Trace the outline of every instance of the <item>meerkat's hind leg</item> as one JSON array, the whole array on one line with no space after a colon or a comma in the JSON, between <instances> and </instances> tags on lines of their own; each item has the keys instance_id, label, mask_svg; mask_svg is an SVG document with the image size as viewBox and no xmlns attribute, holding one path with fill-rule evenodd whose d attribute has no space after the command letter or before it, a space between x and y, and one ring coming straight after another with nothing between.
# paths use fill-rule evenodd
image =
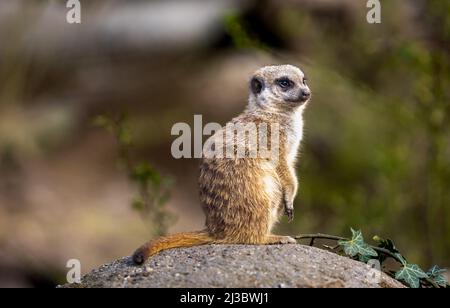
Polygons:
<instances>
[{"instance_id":1,"label":"meerkat's hind leg","mask_svg":"<svg viewBox=\"0 0 450 308\"><path fill-rule=\"evenodd\" d=\"M265 244L271 245L280 244L296 244L297 242L294 238L290 236L272 235L268 235L265 241Z\"/></svg>"}]
</instances>

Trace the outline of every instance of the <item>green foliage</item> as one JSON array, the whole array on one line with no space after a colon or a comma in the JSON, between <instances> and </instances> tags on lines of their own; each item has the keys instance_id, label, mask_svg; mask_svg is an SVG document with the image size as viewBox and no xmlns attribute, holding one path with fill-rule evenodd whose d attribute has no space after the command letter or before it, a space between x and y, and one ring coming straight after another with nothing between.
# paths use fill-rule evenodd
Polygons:
<instances>
[{"instance_id":1,"label":"green foliage","mask_svg":"<svg viewBox=\"0 0 450 308\"><path fill-rule=\"evenodd\" d=\"M225 16L224 22L225 28L228 34L231 38L235 47L241 49L254 49L268 51L269 49L267 46L257 39L251 36L244 25L242 20L239 15L235 12L231 12Z\"/></svg>"},{"instance_id":2,"label":"green foliage","mask_svg":"<svg viewBox=\"0 0 450 308\"><path fill-rule=\"evenodd\" d=\"M140 213L144 221L148 223L155 236L166 235L169 225L173 223L174 217L165 210L165 205L170 197L170 189L174 183L171 177L164 176L159 172L148 162L135 162L132 156L133 137L131 129L128 122L128 116L123 113L115 116L99 115L93 120L93 124L106 130L114 136L117 142L119 149L119 156L120 160L125 167L130 179L138 188L138 195L134 197L131 203L131 208Z\"/></svg>"},{"instance_id":3,"label":"green foliage","mask_svg":"<svg viewBox=\"0 0 450 308\"><path fill-rule=\"evenodd\" d=\"M426 273L417 265L408 263L403 255L399 251L392 240L388 239L384 239L378 236L374 236L373 240L378 243L376 247L365 243L361 230L356 231L351 227L352 236L351 239L331 235L321 234L302 235L294 237L298 239L311 239L311 245L313 245L315 239L317 238L337 241L338 245L334 247L327 245L322 245L327 249L334 251L338 248L342 248L345 255L358 260L364 263L368 263L371 259L376 259L380 261L381 268L386 274L390 275L396 279L405 283L412 288L427 287L444 288L449 287L446 278L443 274L446 270L442 269L435 265ZM393 259L400 265L394 270L384 267L384 261L389 258Z\"/></svg>"},{"instance_id":4,"label":"green foliage","mask_svg":"<svg viewBox=\"0 0 450 308\"><path fill-rule=\"evenodd\" d=\"M405 263L401 269L394 275L397 280L401 280L407 283L410 287L415 288L419 288L420 286L420 279L427 278L429 278L428 275L415 264L411 264Z\"/></svg>"},{"instance_id":5,"label":"green foliage","mask_svg":"<svg viewBox=\"0 0 450 308\"><path fill-rule=\"evenodd\" d=\"M439 268L439 266L435 265L427 272L427 274L431 280L432 279L436 284L440 286L445 287L447 286L447 280L445 276L443 274L448 270Z\"/></svg>"},{"instance_id":6,"label":"green foliage","mask_svg":"<svg viewBox=\"0 0 450 308\"><path fill-rule=\"evenodd\" d=\"M134 169L132 173L132 179L139 183L139 184L144 186L151 185L158 187L161 185L162 179L160 173L150 166L150 164L146 162L145 162L138 164Z\"/></svg>"},{"instance_id":7,"label":"green foliage","mask_svg":"<svg viewBox=\"0 0 450 308\"><path fill-rule=\"evenodd\" d=\"M393 16L396 9L383 11L383 27L366 28L362 25L356 29L350 27L340 31L337 22L324 18L329 28L325 28L307 12L298 17L297 26L307 21L310 26L308 35L314 36L306 45L313 59L311 65L305 69L310 77L313 97L305 116L305 125L308 136L304 141L299 173L303 178L297 205L308 215L295 219L302 231L315 230L338 234L344 232L349 225L361 225L369 233L396 234L396 243L405 247L405 252L425 267L450 261L450 133L450 57L444 46L448 46L448 36L442 37L443 28L436 25L450 24L450 16L441 7L449 7L437 1L427 1L421 9L423 16L431 23L425 23L420 27L429 35L426 40L401 34L406 21ZM322 39L327 39L329 48L323 49ZM329 35L328 29L333 29L337 36ZM295 23L289 27L295 29Z\"/></svg>"},{"instance_id":8,"label":"green foliage","mask_svg":"<svg viewBox=\"0 0 450 308\"><path fill-rule=\"evenodd\" d=\"M343 248L345 253L350 256L353 257L359 256L363 259L370 257L375 257L378 255L377 252L364 242L364 239L361 230L356 231L351 228L352 236L351 240L347 241L343 240L337 242Z\"/></svg>"},{"instance_id":9,"label":"green foliage","mask_svg":"<svg viewBox=\"0 0 450 308\"><path fill-rule=\"evenodd\" d=\"M391 239L384 239L376 235L376 236L373 237L373 240L378 243L378 247L382 248L387 250L401 259L404 259L396 247L394 243ZM379 255L379 257L378 258L381 263L385 261L386 260L386 256L384 255Z\"/></svg>"},{"instance_id":10,"label":"green foliage","mask_svg":"<svg viewBox=\"0 0 450 308\"><path fill-rule=\"evenodd\" d=\"M408 264L405 258L399 251L396 247L393 241L389 239L384 239L378 236L374 236L373 240L378 243L378 247L385 249L394 255L396 258L402 265L401 269L395 273L395 279L401 280L405 282L409 285L414 288L418 288L420 285L420 279L427 278L431 279L434 283L444 288L447 284L447 281L443 273L447 271L444 269L440 269L437 265L433 266L426 274L417 264ZM385 255L380 255L378 259L382 262L388 257Z\"/></svg>"},{"instance_id":11,"label":"green foliage","mask_svg":"<svg viewBox=\"0 0 450 308\"><path fill-rule=\"evenodd\" d=\"M379 243L378 246L378 247L386 249L395 254L399 253L399 252L394 243L391 239L384 239L376 235L373 238L374 241Z\"/></svg>"}]
</instances>

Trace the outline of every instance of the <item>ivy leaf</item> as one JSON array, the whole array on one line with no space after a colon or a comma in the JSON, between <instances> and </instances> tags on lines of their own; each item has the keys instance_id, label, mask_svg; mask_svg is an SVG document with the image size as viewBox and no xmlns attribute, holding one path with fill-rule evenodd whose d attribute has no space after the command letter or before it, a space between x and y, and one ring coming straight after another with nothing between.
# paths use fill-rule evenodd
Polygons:
<instances>
[{"instance_id":1,"label":"ivy leaf","mask_svg":"<svg viewBox=\"0 0 450 308\"><path fill-rule=\"evenodd\" d=\"M351 257L357 256L358 254L364 258L370 256L374 257L378 256L377 252L367 244L365 243L361 230L356 231L353 229L351 229L352 235L352 239L348 241L342 240L338 241L338 243L344 250L345 254Z\"/></svg>"},{"instance_id":2,"label":"ivy leaf","mask_svg":"<svg viewBox=\"0 0 450 308\"><path fill-rule=\"evenodd\" d=\"M447 271L446 269L442 269L438 267L440 266L435 265L426 273L431 277L436 276L443 273Z\"/></svg>"},{"instance_id":3,"label":"ivy leaf","mask_svg":"<svg viewBox=\"0 0 450 308\"><path fill-rule=\"evenodd\" d=\"M428 275L415 264L404 264L404 265L400 270L396 272L395 277L395 279L404 281L405 282L412 288L419 288L420 286L420 279L425 278L429 278Z\"/></svg>"},{"instance_id":4,"label":"ivy leaf","mask_svg":"<svg viewBox=\"0 0 450 308\"><path fill-rule=\"evenodd\" d=\"M373 256L365 255L360 255L359 253L358 258L358 259L360 262L367 263L370 261L368 260L374 259Z\"/></svg>"},{"instance_id":5,"label":"ivy leaf","mask_svg":"<svg viewBox=\"0 0 450 308\"><path fill-rule=\"evenodd\" d=\"M432 279L435 283L439 285L439 286L446 287L447 283L447 280L443 273L446 272L446 269L442 269L440 268L436 265L434 265L427 273L427 274L431 280Z\"/></svg>"},{"instance_id":6,"label":"ivy leaf","mask_svg":"<svg viewBox=\"0 0 450 308\"><path fill-rule=\"evenodd\" d=\"M361 256L368 257L368 256L373 257L377 257L378 255L378 254L375 250L365 243L359 247L359 253Z\"/></svg>"}]
</instances>

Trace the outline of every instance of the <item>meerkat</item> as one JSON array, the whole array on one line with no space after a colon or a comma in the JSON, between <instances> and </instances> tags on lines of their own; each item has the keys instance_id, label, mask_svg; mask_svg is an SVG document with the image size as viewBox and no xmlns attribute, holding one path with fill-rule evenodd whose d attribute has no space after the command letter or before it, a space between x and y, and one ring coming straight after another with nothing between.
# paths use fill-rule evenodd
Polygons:
<instances>
[{"instance_id":1,"label":"meerkat","mask_svg":"<svg viewBox=\"0 0 450 308\"><path fill-rule=\"evenodd\" d=\"M187 247L208 244L284 244L297 243L293 237L272 234L272 229L284 213L291 222L294 216L294 201L298 188L298 182L295 170L299 146L303 135L303 112L311 96L305 75L299 68L291 65L264 66L254 73L250 80L250 92L247 106L243 113L231 120L229 124L265 123L269 128L275 123L279 129L278 150L276 159L256 157L204 157L200 166L199 188L201 204L206 217L205 229L201 231L179 233L152 240L137 249L133 255L133 261L137 264L142 264L150 257L163 250L181 247ZM215 146L219 140L223 148L229 147L231 142L246 142L234 136L230 138L223 138L226 134L226 126L205 141ZM233 153L236 154L236 144L232 144ZM248 154L249 144L244 152Z\"/></svg>"}]
</instances>

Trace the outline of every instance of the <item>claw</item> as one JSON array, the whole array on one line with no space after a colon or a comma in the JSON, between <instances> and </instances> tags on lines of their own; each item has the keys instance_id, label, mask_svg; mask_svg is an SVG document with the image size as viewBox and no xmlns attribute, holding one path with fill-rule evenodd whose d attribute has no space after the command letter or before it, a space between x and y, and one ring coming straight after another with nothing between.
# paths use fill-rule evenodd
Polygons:
<instances>
[{"instance_id":1,"label":"claw","mask_svg":"<svg viewBox=\"0 0 450 308\"><path fill-rule=\"evenodd\" d=\"M294 215L294 210L292 209L285 209L285 214L288 218L288 221L291 222L293 221Z\"/></svg>"}]
</instances>

